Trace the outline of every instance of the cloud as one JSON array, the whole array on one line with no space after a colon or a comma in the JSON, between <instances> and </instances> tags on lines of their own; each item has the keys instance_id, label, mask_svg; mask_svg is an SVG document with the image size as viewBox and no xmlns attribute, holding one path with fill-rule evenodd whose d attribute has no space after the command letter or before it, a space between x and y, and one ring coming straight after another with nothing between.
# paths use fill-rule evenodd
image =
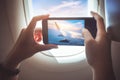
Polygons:
<instances>
[{"instance_id":1,"label":"cloud","mask_svg":"<svg viewBox=\"0 0 120 80\"><path fill-rule=\"evenodd\" d=\"M64 2L66 1L63 2L59 5L53 6L48 9L48 11L51 15L52 16L70 16L68 17L72 16L70 17L75 16L73 17L80 16L86 16L88 13L88 7L85 5L87 4L80 1L76 1L72 2L74 1Z\"/></svg>"},{"instance_id":2,"label":"cloud","mask_svg":"<svg viewBox=\"0 0 120 80\"><path fill-rule=\"evenodd\" d=\"M67 31L77 31L81 30L84 25L84 24L80 22L72 23L71 23L67 21L64 21L55 20L47 22L49 23L49 29L53 29L57 30L59 28L57 28L55 23L57 23L57 25L58 25L60 30Z\"/></svg>"},{"instance_id":3,"label":"cloud","mask_svg":"<svg viewBox=\"0 0 120 80\"><path fill-rule=\"evenodd\" d=\"M69 8L74 6L78 6L80 2L62 2L62 4L55 6L52 7L49 11L53 12L56 11L60 10L60 9L68 7Z\"/></svg>"},{"instance_id":4,"label":"cloud","mask_svg":"<svg viewBox=\"0 0 120 80\"><path fill-rule=\"evenodd\" d=\"M33 10L32 12L34 13L32 14L33 16L43 14L50 14L51 17L84 17L88 16L88 8L87 1L73 0L75 1L71 0L63 0L65 1L61 1L61 3L57 5L55 4L51 5L53 6L45 7L38 7L38 8Z\"/></svg>"},{"instance_id":5,"label":"cloud","mask_svg":"<svg viewBox=\"0 0 120 80\"><path fill-rule=\"evenodd\" d=\"M83 23L79 21L80 22L73 23L65 21L61 21L53 20L55 21L51 21L47 22L49 23L49 29L59 30L64 36L67 36L68 33L70 37L71 36L73 38L82 38L82 33L81 32L84 25ZM59 28L57 28L57 26L55 24L56 22Z\"/></svg>"}]
</instances>

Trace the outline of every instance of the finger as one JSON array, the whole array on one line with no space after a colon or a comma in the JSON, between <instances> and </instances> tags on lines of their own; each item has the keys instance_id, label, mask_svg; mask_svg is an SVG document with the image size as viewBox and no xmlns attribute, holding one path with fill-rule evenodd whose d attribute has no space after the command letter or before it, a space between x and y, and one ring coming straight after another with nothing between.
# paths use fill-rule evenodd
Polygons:
<instances>
[{"instance_id":1,"label":"finger","mask_svg":"<svg viewBox=\"0 0 120 80\"><path fill-rule=\"evenodd\" d=\"M36 42L40 42L42 39L42 29L40 28L35 28L34 33L34 39Z\"/></svg>"},{"instance_id":2,"label":"finger","mask_svg":"<svg viewBox=\"0 0 120 80\"><path fill-rule=\"evenodd\" d=\"M19 36L18 40L21 40L19 38L22 38L24 33L26 29L23 28L21 31Z\"/></svg>"},{"instance_id":3,"label":"finger","mask_svg":"<svg viewBox=\"0 0 120 80\"><path fill-rule=\"evenodd\" d=\"M99 37L101 37L106 33L104 21L102 17L96 13L95 12L91 12L91 13L97 22L97 34L96 38Z\"/></svg>"},{"instance_id":4,"label":"finger","mask_svg":"<svg viewBox=\"0 0 120 80\"><path fill-rule=\"evenodd\" d=\"M23 28L20 33L19 37L18 40L21 40L19 38L22 38L26 29L24 28Z\"/></svg>"},{"instance_id":5,"label":"finger","mask_svg":"<svg viewBox=\"0 0 120 80\"><path fill-rule=\"evenodd\" d=\"M49 50L54 48L58 48L58 46L53 44L48 44L44 45L39 45L37 46L37 50L40 51Z\"/></svg>"},{"instance_id":6,"label":"finger","mask_svg":"<svg viewBox=\"0 0 120 80\"><path fill-rule=\"evenodd\" d=\"M83 32L83 35L85 39L85 43L88 44L89 41L90 43L93 39L94 41L94 39L91 34L88 30L84 28L82 32Z\"/></svg>"},{"instance_id":7,"label":"finger","mask_svg":"<svg viewBox=\"0 0 120 80\"><path fill-rule=\"evenodd\" d=\"M40 20L45 19L49 17L49 15L39 15L41 16L37 16L33 17L29 25L28 26L27 30L30 31L34 31L35 25L36 27L36 22Z\"/></svg>"}]
</instances>

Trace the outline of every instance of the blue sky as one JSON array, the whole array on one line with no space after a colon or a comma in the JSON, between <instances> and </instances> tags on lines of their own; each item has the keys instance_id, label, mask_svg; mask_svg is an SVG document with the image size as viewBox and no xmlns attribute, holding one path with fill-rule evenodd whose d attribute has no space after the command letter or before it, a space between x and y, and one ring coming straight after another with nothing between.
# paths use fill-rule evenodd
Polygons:
<instances>
[{"instance_id":1,"label":"blue sky","mask_svg":"<svg viewBox=\"0 0 120 80\"><path fill-rule=\"evenodd\" d=\"M67 16L71 17L75 16L73 17L80 16L86 16L88 13L88 0L32 0L33 5L32 3L33 11L32 9L33 15L44 14L48 13L52 16L57 16L61 17L62 16Z\"/></svg>"},{"instance_id":2,"label":"blue sky","mask_svg":"<svg viewBox=\"0 0 120 80\"><path fill-rule=\"evenodd\" d=\"M49 7L54 5L58 5L65 2L77 2L75 1L79 2L83 2L81 3L86 4L88 0L49 0L51 1L47 0L32 0L33 6L35 8L44 7ZM38 7L38 6L39 6L40 7Z\"/></svg>"}]
</instances>

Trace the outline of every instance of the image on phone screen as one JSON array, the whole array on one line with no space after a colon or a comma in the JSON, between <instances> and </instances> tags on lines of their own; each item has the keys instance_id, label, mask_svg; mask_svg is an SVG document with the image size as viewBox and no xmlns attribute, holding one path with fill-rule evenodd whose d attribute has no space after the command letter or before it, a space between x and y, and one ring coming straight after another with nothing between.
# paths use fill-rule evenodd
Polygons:
<instances>
[{"instance_id":1,"label":"image on phone screen","mask_svg":"<svg viewBox=\"0 0 120 80\"><path fill-rule=\"evenodd\" d=\"M85 20L81 20L83 19L79 20L49 20L47 21L48 27L48 43L54 44L65 45L79 45L84 46L84 38L82 34L82 30L85 26Z\"/></svg>"}]
</instances>

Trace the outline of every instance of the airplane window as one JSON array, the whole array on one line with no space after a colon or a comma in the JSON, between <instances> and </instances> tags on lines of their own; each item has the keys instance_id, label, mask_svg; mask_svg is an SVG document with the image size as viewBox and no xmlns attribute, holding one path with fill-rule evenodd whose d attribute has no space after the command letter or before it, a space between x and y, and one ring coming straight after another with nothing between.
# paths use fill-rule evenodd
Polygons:
<instances>
[{"instance_id":1,"label":"airplane window","mask_svg":"<svg viewBox=\"0 0 120 80\"><path fill-rule=\"evenodd\" d=\"M45 0L24 0L24 4L26 16L26 21L29 22L32 17L37 15L50 14L50 17L91 17L90 12L91 11L97 11L97 0L49 0L51 1ZM59 64L60 63L70 63L80 61L85 59L85 46L59 46L59 48L58 49L54 49L46 51L43 51L42 53L47 56L51 57L55 57ZM39 21L36 26L37 27L41 27L42 29L42 26L41 21ZM42 43L44 42L39 42Z\"/></svg>"}]
</instances>

